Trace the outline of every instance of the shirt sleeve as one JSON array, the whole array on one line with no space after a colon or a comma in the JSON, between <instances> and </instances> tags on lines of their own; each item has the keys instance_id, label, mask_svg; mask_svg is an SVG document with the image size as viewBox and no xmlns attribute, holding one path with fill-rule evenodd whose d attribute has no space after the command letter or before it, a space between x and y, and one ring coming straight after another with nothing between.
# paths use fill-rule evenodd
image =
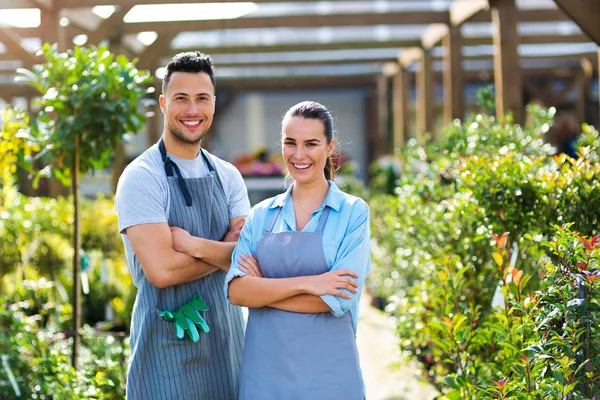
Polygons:
<instances>
[{"instance_id":1,"label":"shirt sleeve","mask_svg":"<svg viewBox=\"0 0 600 400\"><path fill-rule=\"evenodd\" d=\"M117 212L119 231L124 234L127 227L137 225L151 223L167 223L166 209L167 195L166 189L161 186L157 176L153 174L146 168L142 166L136 166L126 170L119 180L115 197L115 208Z\"/></svg>"},{"instance_id":2,"label":"shirt sleeve","mask_svg":"<svg viewBox=\"0 0 600 400\"><path fill-rule=\"evenodd\" d=\"M239 259L241 255L246 255L250 254L255 255L255 244L252 235L252 228L253 214L254 210L252 210L243 227L237 244L232 254L231 265L225 279L224 291L226 299L229 299L229 284L234 278L246 276L246 274L239 269L238 259Z\"/></svg>"},{"instance_id":3,"label":"shirt sleeve","mask_svg":"<svg viewBox=\"0 0 600 400\"><path fill-rule=\"evenodd\" d=\"M357 211L350 216L349 227L339 248L332 270L348 269L356 272L359 277L357 281L358 285L357 294L353 294L348 291L343 289L342 291L350 295L351 299L345 299L331 295L325 295L320 297L331 309L331 313L337 317L341 317L354 306L359 298L367 275L370 270L370 222L368 205L362 200L357 207Z\"/></svg>"},{"instance_id":4,"label":"shirt sleeve","mask_svg":"<svg viewBox=\"0 0 600 400\"><path fill-rule=\"evenodd\" d=\"M250 204L247 189L245 183L241 174L237 168L232 165L228 165L230 182L229 205L229 219L241 216L247 216L250 211Z\"/></svg>"}]
</instances>

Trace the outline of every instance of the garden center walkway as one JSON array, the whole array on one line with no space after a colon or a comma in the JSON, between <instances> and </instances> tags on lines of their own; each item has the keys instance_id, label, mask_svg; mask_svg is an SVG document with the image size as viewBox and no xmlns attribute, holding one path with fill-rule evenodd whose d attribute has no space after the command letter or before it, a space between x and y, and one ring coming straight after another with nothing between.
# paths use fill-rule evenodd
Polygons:
<instances>
[{"instance_id":1,"label":"garden center walkway","mask_svg":"<svg viewBox=\"0 0 600 400\"><path fill-rule=\"evenodd\" d=\"M365 292L361 300L361 306L358 327L357 341L361 360L361 364L367 392L367 400L430 400L439 393L424 380L420 379L418 375L420 371L416 364L402 363L396 368L390 366L399 361L398 340L395 334L395 327L393 321L383 312L370 305L371 297Z\"/></svg>"}]
</instances>

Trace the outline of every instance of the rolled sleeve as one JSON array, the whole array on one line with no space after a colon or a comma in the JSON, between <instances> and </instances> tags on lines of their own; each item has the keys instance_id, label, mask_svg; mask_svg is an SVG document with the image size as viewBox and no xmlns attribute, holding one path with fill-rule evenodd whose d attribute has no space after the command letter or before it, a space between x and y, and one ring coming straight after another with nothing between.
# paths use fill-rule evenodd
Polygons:
<instances>
[{"instance_id":1,"label":"rolled sleeve","mask_svg":"<svg viewBox=\"0 0 600 400\"><path fill-rule=\"evenodd\" d=\"M340 246L336 260L331 270L337 270L348 269L354 271L358 276L357 282L358 286L356 295L344 289L341 291L351 296L350 299L346 299L331 295L325 295L320 297L330 308L333 315L337 317L341 317L347 312L358 306L358 301L363 288L366 277L370 269L370 244L369 211L367 204L362 201L362 205L351 219L350 226Z\"/></svg>"},{"instance_id":2,"label":"rolled sleeve","mask_svg":"<svg viewBox=\"0 0 600 400\"><path fill-rule=\"evenodd\" d=\"M339 318L343 316L347 310L346 311L342 309L341 301L338 297L331 295L323 295L325 296L321 296L321 299L328 305L331 310L331 312L334 316Z\"/></svg>"},{"instance_id":3,"label":"rolled sleeve","mask_svg":"<svg viewBox=\"0 0 600 400\"><path fill-rule=\"evenodd\" d=\"M232 280L239 277L243 277L247 275L240 270L238 260L241 255L255 254L255 247L252 238L252 231L253 211L251 211L243 227L237 244L232 254L231 263L230 268L226 276L224 286L224 292L225 296L229 301L229 285Z\"/></svg>"}]
</instances>

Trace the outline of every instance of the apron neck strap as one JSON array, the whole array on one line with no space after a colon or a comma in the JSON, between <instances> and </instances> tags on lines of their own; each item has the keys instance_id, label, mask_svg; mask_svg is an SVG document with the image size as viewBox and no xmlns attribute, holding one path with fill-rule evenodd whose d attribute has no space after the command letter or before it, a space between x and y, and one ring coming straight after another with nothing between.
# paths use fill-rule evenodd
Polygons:
<instances>
[{"instance_id":1,"label":"apron neck strap","mask_svg":"<svg viewBox=\"0 0 600 400\"><path fill-rule=\"evenodd\" d=\"M322 232L330 211L330 206L325 206L319 219L318 226L315 232ZM271 233L277 219L283 207L277 207L274 214L271 219L266 229L265 228L265 233Z\"/></svg>"},{"instance_id":2,"label":"apron neck strap","mask_svg":"<svg viewBox=\"0 0 600 400\"><path fill-rule=\"evenodd\" d=\"M179 187L185 200L186 205L191 208L192 204L192 198L179 167L177 165L167 154L163 139L161 138L159 142L159 148L167 177L173 177L175 172L177 174L178 184ZM212 168L209 162L209 167L212 171ZM203 156L206 157L204 154L203 152Z\"/></svg>"},{"instance_id":3,"label":"apron neck strap","mask_svg":"<svg viewBox=\"0 0 600 400\"><path fill-rule=\"evenodd\" d=\"M329 206L325 206L320 217L317 229L316 228L316 232L322 232L327 219L330 211L330 207Z\"/></svg>"},{"instance_id":4,"label":"apron neck strap","mask_svg":"<svg viewBox=\"0 0 600 400\"><path fill-rule=\"evenodd\" d=\"M271 233L277 219L282 209L282 207L277 207L273 216L270 221L270 222L265 231L265 233Z\"/></svg>"}]
</instances>

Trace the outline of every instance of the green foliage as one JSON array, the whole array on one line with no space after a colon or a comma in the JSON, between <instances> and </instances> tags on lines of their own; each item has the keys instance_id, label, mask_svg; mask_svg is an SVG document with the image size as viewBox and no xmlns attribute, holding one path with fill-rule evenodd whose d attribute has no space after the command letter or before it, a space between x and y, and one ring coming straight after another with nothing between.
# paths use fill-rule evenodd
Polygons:
<instances>
[{"instance_id":1,"label":"green foliage","mask_svg":"<svg viewBox=\"0 0 600 400\"><path fill-rule=\"evenodd\" d=\"M570 222L580 238L598 235L600 212L600 166L597 160L597 133L591 127L582 138L587 147L579 147L579 159L553 155L554 150L542 141L551 124L554 111L530 106L528 122L523 128L485 115L473 116L463 123L456 122L446 128L441 142L424 147L413 141L396 156L403 169L392 195L378 195L371 198L373 250L374 267L368 284L375 295L387 298L387 310L395 316L404 354L420 361L429 380L451 399L510 398L545 398L550 389L545 387L538 397L528 397L521 380L528 367L532 372L534 354L529 354L526 368L522 356L536 335L531 332L539 324L534 313L527 320L523 307L532 307L534 293L553 281L544 272L542 262L550 262L554 256L544 244L555 235L554 225ZM558 351L545 361L552 376L572 366L560 363L566 354L574 364L575 355L567 352L559 360ZM563 381L551 379L550 375L541 375L536 387L558 385ZM501 297L504 308L492 307ZM520 281L520 287L510 282L507 276ZM490 244L503 245L491 252ZM589 320L598 326L598 315ZM560 345L564 348L573 344L567 341Z\"/></svg>"},{"instance_id":2,"label":"green foliage","mask_svg":"<svg viewBox=\"0 0 600 400\"><path fill-rule=\"evenodd\" d=\"M5 371L0 376L0 391L3 399L33 398L60 399L123 399L125 392L125 364L128 354L127 343L110 336L94 336L90 329L85 329L79 371L75 371L70 364L71 339L57 329L61 327L60 319L70 317L70 305L62 306L53 300L53 286L51 282L44 280L39 281L25 281L22 287L9 298L0 298L0 353L7 356L7 362L16 380L21 396L17 397Z\"/></svg>"},{"instance_id":3,"label":"green foliage","mask_svg":"<svg viewBox=\"0 0 600 400\"><path fill-rule=\"evenodd\" d=\"M32 71L19 69L20 79L37 89L43 97L38 101L39 111L31 120L32 133L45 145L38 156L50 165L49 169L40 172L47 173L53 172L66 186L73 164L73 152L75 148L76 136L80 138L79 144L80 166L82 173L103 169L111 164L111 156L117 143L124 140L124 134L135 133L142 129L146 116L138 111L141 99L154 89L148 85L151 81L150 73L137 70L134 65L123 56L115 56L104 47L96 48L77 47L61 54L54 45L45 44L40 51L46 62L34 66Z\"/></svg>"}]
</instances>

